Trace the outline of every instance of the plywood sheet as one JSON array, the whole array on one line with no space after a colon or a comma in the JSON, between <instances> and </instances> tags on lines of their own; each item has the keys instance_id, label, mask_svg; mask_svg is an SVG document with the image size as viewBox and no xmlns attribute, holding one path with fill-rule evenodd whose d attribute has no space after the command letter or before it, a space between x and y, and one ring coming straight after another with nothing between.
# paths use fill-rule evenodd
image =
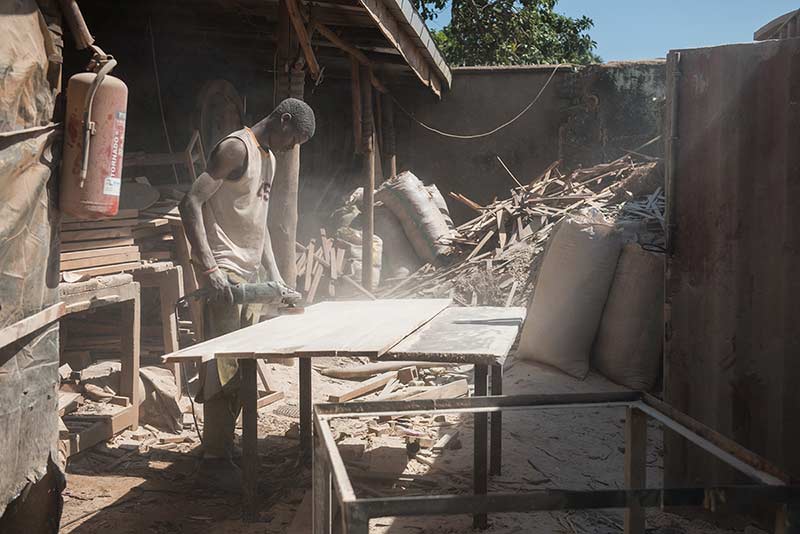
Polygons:
<instances>
[{"instance_id":1,"label":"plywood sheet","mask_svg":"<svg viewBox=\"0 0 800 534\"><path fill-rule=\"evenodd\" d=\"M164 362L231 357L242 358L344 356L378 357L451 305L449 299L385 299L387 300L327 302L308 307L304 314L283 316L236 331L165 356Z\"/></svg>"},{"instance_id":2,"label":"plywood sheet","mask_svg":"<svg viewBox=\"0 0 800 534\"><path fill-rule=\"evenodd\" d=\"M460 363L479 363L489 364L502 361L510 350L525 319L526 309L521 307L454 307L446 310L387 352L381 359L433 361Z\"/></svg>"}]
</instances>

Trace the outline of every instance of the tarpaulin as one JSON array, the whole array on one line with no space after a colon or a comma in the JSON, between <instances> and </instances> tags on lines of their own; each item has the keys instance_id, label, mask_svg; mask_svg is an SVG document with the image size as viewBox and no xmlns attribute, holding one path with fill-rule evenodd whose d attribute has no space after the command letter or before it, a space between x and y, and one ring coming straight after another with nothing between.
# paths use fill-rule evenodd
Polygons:
<instances>
[{"instance_id":1,"label":"tarpaulin","mask_svg":"<svg viewBox=\"0 0 800 534\"><path fill-rule=\"evenodd\" d=\"M55 93L50 74L57 54L53 46L52 37L34 0L20 0L6 5L0 17L0 110L0 328L10 325L54 303L57 299L56 276L57 266L56 225L55 188L58 166L58 128L49 124L52 119ZM58 326L53 324L0 348L0 490L0 516L27 484L38 481L46 474L49 456L57 460L58 415L57 410L58 364Z\"/></svg>"}]
</instances>

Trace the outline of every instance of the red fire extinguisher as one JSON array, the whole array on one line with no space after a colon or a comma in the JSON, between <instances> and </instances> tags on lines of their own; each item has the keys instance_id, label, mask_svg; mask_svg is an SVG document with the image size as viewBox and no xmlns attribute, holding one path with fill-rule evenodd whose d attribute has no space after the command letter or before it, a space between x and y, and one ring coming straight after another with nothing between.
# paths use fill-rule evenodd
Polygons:
<instances>
[{"instance_id":1,"label":"red fire extinguisher","mask_svg":"<svg viewBox=\"0 0 800 534\"><path fill-rule=\"evenodd\" d=\"M114 216L118 212L120 191L128 89L122 81L108 74L116 64L115 60L95 47L96 53L91 65L94 71L76 74L69 79L66 96L66 119L60 185L60 207L62 212L80 219L95 219Z\"/></svg>"}]
</instances>

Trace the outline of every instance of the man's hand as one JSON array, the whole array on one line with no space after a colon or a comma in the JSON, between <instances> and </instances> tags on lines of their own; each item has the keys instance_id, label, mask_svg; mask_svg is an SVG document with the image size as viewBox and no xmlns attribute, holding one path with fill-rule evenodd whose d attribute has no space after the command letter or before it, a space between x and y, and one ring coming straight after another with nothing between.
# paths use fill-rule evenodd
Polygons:
<instances>
[{"instance_id":1,"label":"man's hand","mask_svg":"<svg viewBox=\"0 0 800 534\"><path fill-rule=\"evenodd\" d=\"M209 284L213 291L212 299L221 299L230 304L233 304L233 294L228 280L225 274L218 269L216 269L209 274Z\"/></svg>"}]
</instances>

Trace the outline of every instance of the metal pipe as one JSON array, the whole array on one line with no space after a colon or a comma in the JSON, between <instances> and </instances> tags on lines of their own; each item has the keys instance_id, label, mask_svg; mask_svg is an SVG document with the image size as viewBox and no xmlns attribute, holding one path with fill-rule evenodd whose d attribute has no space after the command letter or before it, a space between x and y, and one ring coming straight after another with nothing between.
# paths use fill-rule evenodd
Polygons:
<instances>
[{"instance_id":1,"label":"metal pipe","mask_svg":"<svg viewBox=\"0 0 800 534\"><path fill-rule=\"evenodd\" d=\"M91 119L92 107L96 93L105 77L117 64L116 60L109 56L105 56L106 59L100 59L102 65L97 72L95 78L92 82L86 96L84 106L83 128L84 138L82 153L80 173L80 188L83 188L88 171L90 145L91 143L91 137L95 132L95 124Z\"/></svg>"},{"instance_id":2,"label":"metal pipe","mask_svg":"<svg viewBox=\"0 0 800 534\"><path fill-rule=\"evenodd\" d=\"M360 499L351 505L369 518L409 516L446 515L463 515L477 513L518 513L543 511L626 508L633 502L644 508L655 508L663 506L702 506L711 509L720 509L727 507L733 510L745 504L762 503L766 505L793 501L800 496L800 487L748 486L718 486L720 487L623 490L567 490L551 489L514 493L494 493L482 496L459 495L421 496Z\"/></svg>"},{"instance_id":3,"label":"metal pipe","mask_svg":"<svg viewBox=\"0 0 800 534\"><path fill-rule=\"evenodd\" d=\"M336 403L321 403L315 405L315 410L322 416L345 417L363 417L367 414L407 414L414 411L429 412L483 411L490 412L499 409L508 409L515 408L528 409L583 405L587 407L599 407L619 404L623 406L642 399L641 393L631 391L602 393L537 394L502 396L476 397L456 399L388 401L378 401L342 404Z\"/></svg>"}]
</instances>

